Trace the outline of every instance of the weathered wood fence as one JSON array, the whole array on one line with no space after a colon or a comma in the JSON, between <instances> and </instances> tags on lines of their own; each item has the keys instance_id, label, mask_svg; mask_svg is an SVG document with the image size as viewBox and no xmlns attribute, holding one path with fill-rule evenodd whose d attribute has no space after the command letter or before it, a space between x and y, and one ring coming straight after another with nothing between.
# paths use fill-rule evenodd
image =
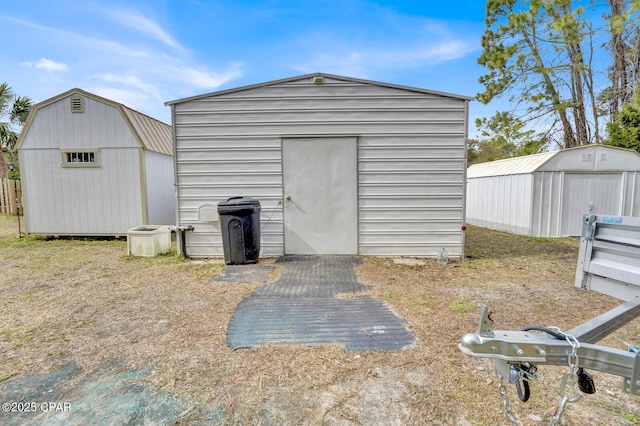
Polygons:
<instances>
[{"instance_id":1,"label":"weathered wood fence","mask_svg":"<svg viewBox=\"0 0 640 426\"><path fill-rule=\"evenodd\" d=\"M23 214L22 205L23 207L21 181L19 180L12 180L1 178L0 181L0 214L10 214L15 215L17 212L16 199L18 199L21 205L20 214Z\"/></svg>"}]
</instances>

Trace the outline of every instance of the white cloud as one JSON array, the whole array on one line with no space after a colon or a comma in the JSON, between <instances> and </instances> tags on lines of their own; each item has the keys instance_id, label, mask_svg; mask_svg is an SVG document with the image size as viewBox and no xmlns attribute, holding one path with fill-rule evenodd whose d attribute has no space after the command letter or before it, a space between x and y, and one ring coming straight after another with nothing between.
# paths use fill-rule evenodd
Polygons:
<instances>
[{"instance_id":1,"label":"white cloud","mask_svg":"<svg viewBox=\"0 0 640 426\"><path fill-rule=\"evenodd\" d=\"M98 79L108 83L114 83L137 89L149 94L156 98L160 98L161 97L157 88L152 84L144 82L141 78L133 75L120 75L112 73L103 73L91 76L90 78Z\"/></svg>"},{"instance_id":2,"label":"white cloud","mask_svg":"<svg viewBox=\"0 0 640 426\"><path fill-rule=\"evenodd\" d=\"M175 76L180 80L184 82L201 88L214 89L232 80L242 76L241 68L239 64L233 64L226 72L220 72L210 71L203 68L197 68L182 66L175 69Z\"/></svg>"},{"instance_id":3,"label":"white cloud","mask_svg":"<svg viewBox=\"0 0 640 426\"><path fill-rule=\"evenodd\" d=\"M64 63L58 62L45 58L41 58L34 66L39 69L44 69L50 72L64 72L68 71L68 66Z\"/></svg>"},{"instance_id":4,"label":"white cloud","mask_svg":"<svg viewBox=\"0 0 640 426\"><path fill-rule=\"evenodd\" d=\"M463 57L477 49L477 45L461 40L449 40L447 41L440 42L432 46L428 46L418 57L423 59L432 60L439 62L457 59Z\"/></svg>"},{"instance_id":5,"label":"white cloud","mask_svg":"<svg viewBox=\"0 0 640 426\"><path fill-rule=\"evenodd\" d=\"M152 102L157 103L155 99L151 100L148 95L139 91L135 91L104 86L89 86L86 90L90 92L103 97L123 104L129 107L137 110L142 109L147 106Z\"/></svg>"},{"instance_id":6,"label":"white cloud","mask_svg":"<svg viewBox=\"0 0 640 426\"><path fill-rule=\"evenodd\" d=\"M476 46L463 40L444 40L442 41L431 41L421 45L381 45L374 48L370 46L349 46L343 51L319 52L305 60L299 62L291 68L300 72L307 73L322 71L344 75L352 75L367 79L381 70L389 68L401 69L424 68L444 62L461 58L476 50Z\"/></svg>"},{"instance_id":7,"label":"white cloud","mask_svg":"<svg viewBox=\"0 0 640 426\"><path fill-rule=\"evenodd\" d=\"M148 35L177 50L184 50L184 47L159 25L136 11L132 10L110 10L109 13L115 22Z\"/></svg>"},{"instance_id":8,"label":"white cloud","mask_svg":"<svg viewBox=\"0 0 640 426\"><path fill-rule=\"evenodd\" d=\"M442 63L463 58L479 49L478 39L481 33L477 32L479 27L461 28L460 23L413 16L402 15L387 9L383 9L370 17L371 25L357 28L341 27L328 31L324 28L311 28L298 39L298 51L307 53L301 58L296 57L289 59L293 69L304 72L325 71L348 75L357 75L366 78L373 75L388 74L390 70L395 71L417 69L424 70Z\"/></svg>"},{"instance_id":9,"label":"white cloud","mask_svg":"<svg viewBox=\"0 0 640 426\"><path fill-rule=\"evenodd\" d=\"M296 65L291 68L301 73L326 72L334 74L352 76L357 76L361 78L367 78L371 75L367 72L372 70L371 66L366 65L370 62L366 54L354 52L349 52L337 54L324 52L318 54L306 62L302 61L300 65Z\"/></svg>"}]
</instances>

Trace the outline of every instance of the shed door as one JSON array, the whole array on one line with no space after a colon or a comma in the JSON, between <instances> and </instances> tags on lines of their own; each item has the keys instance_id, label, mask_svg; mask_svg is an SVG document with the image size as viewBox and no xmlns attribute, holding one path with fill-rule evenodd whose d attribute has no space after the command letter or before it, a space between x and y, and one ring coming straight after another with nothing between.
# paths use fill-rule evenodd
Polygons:
<instances>
[{"instance_id":1,"label":"shed door","mask_svg":"<svg viewBox=\"0 0 640 426\"><path fill-rule=\"evenodd\" d=\"M300 138L300 139L283 139L284 236L285 254L358 254L357 238L357 138Z\"/></svg>"},{"instance_id":2,"label":"shed door","mask_svg":"<svg viewBox=\"0 0 640 426\"><path fill-rule=\"evenodd\" d=\"M562 236L580 236L582 231L582 214L620 215L621 211L620 197L621 193L621 173L599 173L593 174L565 173L563 189L562 220Z\"/></svg>"}]
</instances>

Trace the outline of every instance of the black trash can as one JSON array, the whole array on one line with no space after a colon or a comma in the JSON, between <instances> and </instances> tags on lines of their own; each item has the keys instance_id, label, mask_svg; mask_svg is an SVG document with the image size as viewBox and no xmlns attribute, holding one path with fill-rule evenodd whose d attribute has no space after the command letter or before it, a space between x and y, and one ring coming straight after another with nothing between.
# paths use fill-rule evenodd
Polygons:
<instances>
[{"instance_id":1,"label":"black trash can","mask_svg":"<svg viewBox=\"0 0 640 426\"><path fill-rule=\"evenodd\" d=\"M225 262L227 264L246 264L257 263L259 259L260 245L260 213L261 209L259 201L249 197L240 197L231 197L224 201L219 202L217 207L220 220Z\"/></svg>"}]
</instances>

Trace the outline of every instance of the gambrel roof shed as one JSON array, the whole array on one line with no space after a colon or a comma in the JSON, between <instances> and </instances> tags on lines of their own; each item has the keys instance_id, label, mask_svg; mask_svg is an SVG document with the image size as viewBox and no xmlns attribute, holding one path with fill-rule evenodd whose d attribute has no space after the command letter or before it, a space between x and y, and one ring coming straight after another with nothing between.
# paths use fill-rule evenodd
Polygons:
<instances>
[{"instance_id":1,"label":"gambrel roof shed","mask_svg":"<svg viewBox=\"0 0 640 426\"><path fill-rule=\"evenodd\" d=\"M220 223L214 212L217 203L231 196L248 196L259 200L262 207L262 255L301 254L340 254L436 256L444 246L452 257L463 255L464 186L468 108L469 97L411 87L322 73L314 73L171 101L176 154L175 159L179 226L194 226L194 231L186 233L186 255L193 257L222 256Z\"/></svg>"},{"instance_id":2,"label":"gambrel roof shed","mask_svg":"<svg viewBox=\"0 0 640 426\"><path fill-rule=\"evenodd\" d=\"M635 151L596 144L471 165L467 172L467 223L523 235L548 237L577 236L582 232L582 214L598 214L632 216L640 216L640 155Z\"/></svg>"},{"instance_id":3,"label":"gambrel roof shed","mask_svg":"<svg viewBox=\"0 0 640 426\"><path fill-rule=\"evenodd\" d=\"M175 196L173 186L173 153L172 132L170 126L115 101L75 88L34 105L17 143L24 191L25 212L28 233L51 235L123 235L129 229L142 224L173 224L175 220Z\"/></svg>"},{"instance_id":4,"label":"gambrel roof shed","mask_svg":"<svg viewBox=\"0 0 640 426\"><path fill-rule=\"evenodd\" d=\"M29 116L25 124L24 129L16 145L16 149L20 148L27 133L31 126L37 111L64 99L76 97L85 97L113 107L120 111L127 124L135 136L137 141L143 149L167 155L173 155L173 148L171 126L117 102L88 92L78 88L75 88L36 104L32 108L32 112ZM76 103L77 107L79 108L80 103Z\"/></svg>"}]
</instances>

